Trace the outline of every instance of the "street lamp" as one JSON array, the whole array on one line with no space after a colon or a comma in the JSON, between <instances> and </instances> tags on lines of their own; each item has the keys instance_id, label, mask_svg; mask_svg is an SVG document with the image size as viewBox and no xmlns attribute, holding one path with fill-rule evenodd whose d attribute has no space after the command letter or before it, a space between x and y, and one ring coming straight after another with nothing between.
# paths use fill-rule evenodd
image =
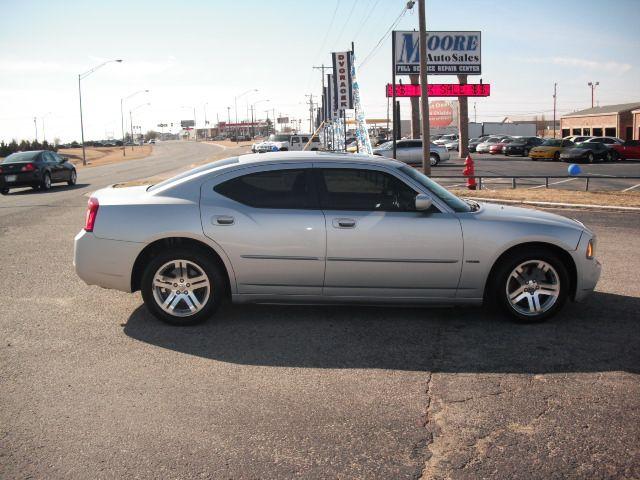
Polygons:
<instances>
[{"instance_id":1,"label":"street lamp","mask_svg":"<svg viewBox=\"0 0 640 480\"><path fill-rule=\"evenodd\" d=\"M591 89L591 108L594 108L594 92L596 87L599 86L599 81L595 81L597 82L588 82L588 85Z\"/></svg>"},{"instance_id":2,"label":"street lamp","mask_svg":"<svg viewBox=\"0 0 640 480\"><path fill-rule=\"evenodd\" d=\"M139 90L125 97L121 98L121 120L122 140L123 144L122 146L123 152L123 156L126 156L125 139L124 125L123 106L124 101L125 101L141 93L147 93L150 91L147 89L143 90ZM133 138L131 138L132 144L133 142ZM132 148L133 150L133 145Z\"/></svg>"},{"instance_id":3,"label":"street lamp","mask_svg":"<svg viewBox=\"0 0 640 480\"><path fill-rule=\"evenodd\" d=\"M83 165L86 166L86 158L84 138L83 121L82 101L81 90L81 80L85 79L94 72L105 65L109 63L115 62L120 63L124 60L120 59L115 59L106 61L99 65L81 74L78 74L79 105L80 109L81 135L82 146L83 160Z\"/></svg>"},{"instance_id":4,"label":"street lamp","mask_svg":"<svg viewBox=\"0 0 640 480\"><path fill-rule=\"evenodd\" d=\"M132 144L132 151L135 143L133 140L133 129L132 112L137 110L143 107L151 105L151 103L149 102L137 106L130 110L129 109L130 119L130 128Z\"/></svg>"},{"instance_id":5,"label":"street lamp","mask_svg":"<svg viewBox=\"0 0 640 480\"><path fill-rule=\"evenodd\" d=\"M238 135L237 128L238 120L237 103L237 99L242 97L252 92L258 92L258 89L249 89L241 94L234 97L235 111L236 134L236 143L238 143Z\"/></svg>"},{"instance_id":6,"label":"street lamp","mask_svg":"<svg viewBox=\"0 0 640 480\"><path fill-rule=\"evenodd\" d=\"M251 105L251 123L252 137L256 136L255 135L254 118L255 107L260 103L265 102L270 102L270 99L262 99L255 102Z\"/></svg>"}]
</instances>

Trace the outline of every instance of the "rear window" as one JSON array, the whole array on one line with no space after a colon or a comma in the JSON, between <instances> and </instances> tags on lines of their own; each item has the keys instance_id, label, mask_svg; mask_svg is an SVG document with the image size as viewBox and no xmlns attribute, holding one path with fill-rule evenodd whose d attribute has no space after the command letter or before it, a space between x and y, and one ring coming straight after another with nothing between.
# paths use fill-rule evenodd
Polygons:
<instances>
[{"instance_id":1,"label":"rear window","mask_svg":"<svg viewBox=\"0 0 640 480\"><path fill-rule=\"evenodd\" d=\"M234 178L214 187L215 191L221 195L243 204L258 208L285 209L300 209L311 208L309 184L307 170L303 169L287 169L285 170L273 170L254 173Z\"/></svg>"},{"instance_id":2,"label":"rear window","mask_svg":"<svg viewBox=\"0 0 640 480\"><path fill-rule=\"evenodd\" d=\"M14 153L5 158L2 163L25 163L37 161L38 157L41 152L37 151L32 151L28 152L20 152Z\"/></svg>"}]
</instances>

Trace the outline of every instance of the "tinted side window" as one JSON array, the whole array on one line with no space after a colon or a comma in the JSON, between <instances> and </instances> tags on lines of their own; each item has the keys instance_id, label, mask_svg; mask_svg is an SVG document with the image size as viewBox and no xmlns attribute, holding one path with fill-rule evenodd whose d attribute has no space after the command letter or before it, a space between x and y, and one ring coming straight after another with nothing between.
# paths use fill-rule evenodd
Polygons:
<instances>
[{"instance_id":1,"label":"tinted side window","mask_svg":"<svg viewBox=\"0 0 640 480\"><path fill-rule=\"evenodd\" d=\"M39 157L39 158L48 163L57 163L57 161L55 157L52 153L48 152L43 152Z\"/></svg>"},{"instance_id":2,"label":"tinted side window","mask_svg":"<svg viewBox=\"0 0 640 480\"><path fill-rule=\"evenodd\" d=\"M415 211L415 201L416 191L394 176L380 171L356 169L324 169L318 172L319 183L318 187L321 208L329 210L397 211Z\"/></svg>"},{"instance_id":3,"label":"tinted side window","mask_svg":"<svg viewBox=\"0 0 640 480\"><path fill-rule=\"evenodd\" d=\"M295 170L274 170L250 174L232 179L214 187L215 192L236 201L256 208L301 209L313 208L312 197L308 180L307 170L299 169Z\"/></svg>"}]
</instances>

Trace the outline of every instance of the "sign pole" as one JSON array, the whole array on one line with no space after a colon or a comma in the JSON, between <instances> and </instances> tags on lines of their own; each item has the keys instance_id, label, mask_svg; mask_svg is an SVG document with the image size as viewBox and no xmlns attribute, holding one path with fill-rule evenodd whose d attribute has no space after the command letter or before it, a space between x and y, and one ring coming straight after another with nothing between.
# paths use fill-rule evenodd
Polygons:
<instances>
[{"instance_id":1,"label":"sign pole","mask_svg":"<svg viewBox=\"0 0 640 480\"><path fill-rule=\"evenodd\" d=\"M431 175L430 150L429 104L428 101L427 76L427 67L426 63L427 53L426 14L425 0L418 0L419 6L419 36L420 40L419 44L420 64L421 105L422 109L422 123L423 169L424 175Z\"/></svg>"},{"instance_id":2,"label":"sign pole","mask_svg":"<svg viewBox=\"0 0 640 480\"><path fill-rule=\"evenodd\" d=\"M393 108L392 117L393 132L392 130L393 151L392 158L396 159L397 154L396 135L397 130L396 115L396 71L395 60L396 40L396 36L395 32L392 32L392 104Z\"/></svg>"},{"instance_id":3,"label":"sign pole","mask_svg":"<svg viewBox=\"0 0 640 480\"><path fill-rule=\"evenodd\" d=\"M467 157L468 153L469 128L468 109L468 98L465 96L459 96L458 99L459 113L458 111L459 135L458 144L459 158L463 159ZM460 85L467 85L467 75L458 75Z\"/></svg>"}]
</instances>

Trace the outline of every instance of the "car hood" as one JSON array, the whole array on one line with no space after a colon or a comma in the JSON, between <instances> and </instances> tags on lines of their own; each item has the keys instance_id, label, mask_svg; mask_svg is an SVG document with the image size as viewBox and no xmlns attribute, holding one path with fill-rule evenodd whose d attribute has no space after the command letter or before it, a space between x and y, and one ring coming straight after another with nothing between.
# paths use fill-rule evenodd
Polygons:
<instances>
[{"instance_id":1,"label":"car hood","mask_svg":"<svg viewBox=\"0 0 640 480\"><path fill-rule=\"evenodd\" d=\"M507 222L518 222L548 226L563 227L582 232L587 229L581 222L563 216L540 210L491 203L479 202L482 208L477 214L479 219L483 220Z\"/></svg>"}]
</instances>

